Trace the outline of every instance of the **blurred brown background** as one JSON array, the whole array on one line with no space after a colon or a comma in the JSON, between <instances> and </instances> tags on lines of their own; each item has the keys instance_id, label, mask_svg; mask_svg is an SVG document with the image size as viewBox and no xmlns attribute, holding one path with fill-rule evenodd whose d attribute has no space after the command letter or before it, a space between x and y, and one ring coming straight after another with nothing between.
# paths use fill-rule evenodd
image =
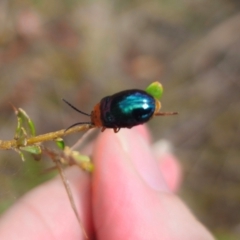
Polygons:
<instances>
[{"instance_id":1,"label":"blurred brown background","mask_svg":"<svg viewBox=\"0 0 240 240\"><path fill-rule=\"evenodd\" d=\"M239 134L240 100L240 2L232 0L196 0L152 0L148 1L120 0L110 1L44 0L40 1L28 0L0 0L0 139L13 139L16 123L16 119L9 102L24 109L34 120L38 134L65 128L71 124L87 118L74 112L60 100L64 97L83 111L90 112L95 104L103 97L124 89L136 88L145 89L148 84L157 80L161 81L165 90L162 101L163 111L179 111L180 115L176 117L155 118L149 124L154 133L154 139L166 138L173 143L176 155L180 158L184 173L184 182L180 194L198 217L214 234L219 239L240 239L240 138ZM2 211L26 191L50 177L41 173L49 160L45 159L39 163L30 159L23 164L16 153L9 151L2 151L0 157L0 207ZM73 144L79 135L66 138L67 144Z\"/></svg>"}]
</instances>

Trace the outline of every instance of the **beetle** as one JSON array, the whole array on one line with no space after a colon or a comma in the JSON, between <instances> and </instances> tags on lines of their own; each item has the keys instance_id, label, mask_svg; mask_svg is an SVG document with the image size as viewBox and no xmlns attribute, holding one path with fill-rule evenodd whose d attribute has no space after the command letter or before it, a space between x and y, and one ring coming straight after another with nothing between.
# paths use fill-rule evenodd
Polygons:
<instances>
[{"instance_id":1,"label":"beetle","mask_svg":"<svg viewBox=\"0 0 240 240\"><path fill-rule=\"evenodd\" d=\"M90 124L94 126L102 128L102 132L107 128L112 128L116 134L121 128L131 128L149 121L153 116L159 116L174 115L178 112L159 112L161 105L160 101L156 98L150 94L143 90L136 89L132 89L119 92L110 96L103 97L100 102L96 104L90 115L86 113L81 111L64 99L62 100L72 108L80 113L90 117L91 121L89 122L79 122L72 125L65 130L67 130L77 125L84 124Z\"/></svg>"}]
</instances>

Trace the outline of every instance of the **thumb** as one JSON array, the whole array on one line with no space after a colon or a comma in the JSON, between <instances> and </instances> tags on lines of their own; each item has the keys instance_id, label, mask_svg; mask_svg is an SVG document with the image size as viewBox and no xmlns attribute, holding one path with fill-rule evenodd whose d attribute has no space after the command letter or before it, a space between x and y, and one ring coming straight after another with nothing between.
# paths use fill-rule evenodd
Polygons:
<instances>
[{"instance_id":1,"label":"thumb","mask_svg":"<svg viewBox=\"0 0 240 240\"><path fill-rule=\"evenodd\" d=\"M98 137L93 154L96 169L93 175L93 215L96 233L98 239L122 239L147 239L151 240L162 239L212 239L210 235L205 229L191 214L181 201L169 191L167 186L147 143L137 131L133 130L121 130L119 134L115 134L111 131L106 131Z\"/></svg>"}]
</instances>

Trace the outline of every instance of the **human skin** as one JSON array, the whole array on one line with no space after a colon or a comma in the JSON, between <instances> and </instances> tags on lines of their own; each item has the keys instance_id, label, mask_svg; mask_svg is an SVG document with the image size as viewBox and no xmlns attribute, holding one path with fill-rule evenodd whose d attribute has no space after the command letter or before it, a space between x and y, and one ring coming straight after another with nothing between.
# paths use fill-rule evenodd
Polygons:
<instances>
[{"instance_id":1,"label":"human skin","mask_svg":"<svg viewBox=\"0 0 240 240\"><path fill-rule=\"evenodd\" d=\"M69 168L66 173L80 217L90 239L119 240L127 239L142 240L209 240L214 239L206 228L196 219L175 193L181 180L180 167L175 157L169 153L157 157L153 155L149 133L143 125L132 129L122 129L116 134L111 130L107 130L99 135L92 148L92 153L95 169L92 175L82 171L76 167ZM40 186L28 193L16 202L0 219L0 239L9 240L14 239L23 240L45 240L62 239L66 240L85 239L82 231L79 226L60 178L59 177Z\"/></svg>"}]
</instances>

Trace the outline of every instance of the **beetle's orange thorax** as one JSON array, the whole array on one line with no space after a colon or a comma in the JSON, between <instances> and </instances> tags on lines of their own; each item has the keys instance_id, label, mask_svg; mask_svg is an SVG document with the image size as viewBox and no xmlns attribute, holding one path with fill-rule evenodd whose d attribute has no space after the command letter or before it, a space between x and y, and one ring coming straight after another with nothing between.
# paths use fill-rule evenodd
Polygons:
<instances>
[{"instance_id":1,"label":"beetle's orange thorax","mask_svg":"<svg viewBox=\"0 0 240 240\"><path fill-rule=\"evenodd\" d=\"M99 127L103 126L101 118L100 103L99 103L96 105L95 106L92 112L91 113L91 120L92 124L98 127Z\"/></svg>"}]
</instances>

